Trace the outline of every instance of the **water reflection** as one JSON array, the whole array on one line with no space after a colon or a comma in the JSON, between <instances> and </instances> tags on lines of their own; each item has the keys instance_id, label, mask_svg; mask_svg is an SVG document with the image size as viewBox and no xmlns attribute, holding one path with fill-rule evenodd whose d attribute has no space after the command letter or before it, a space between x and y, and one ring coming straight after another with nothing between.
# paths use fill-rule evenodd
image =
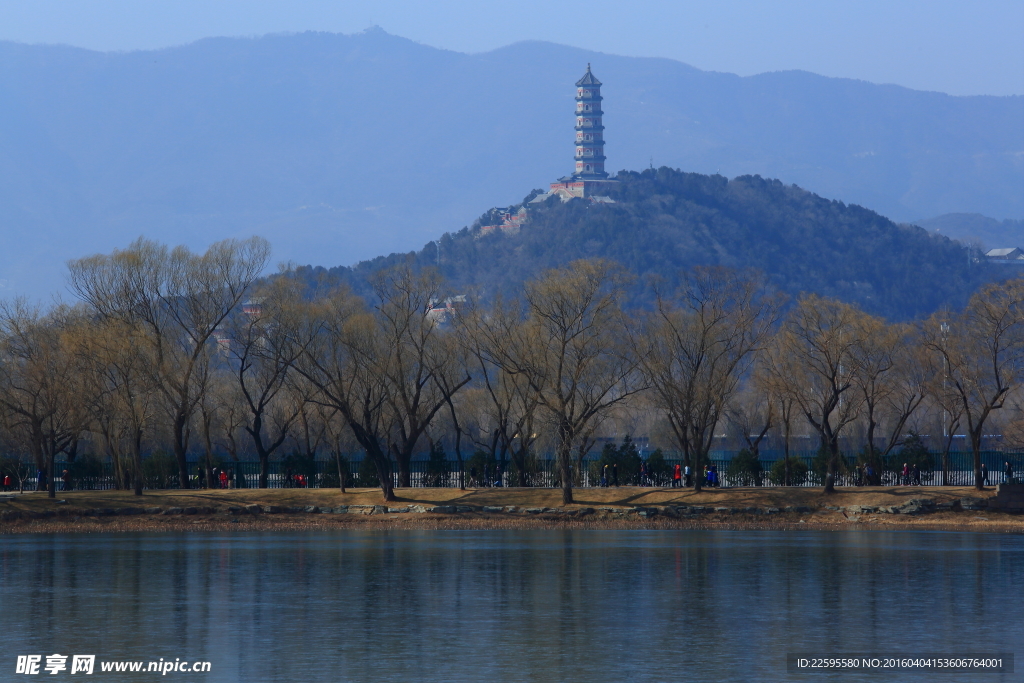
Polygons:
<instances>
[{"instance_id":1,"label":"water reflection","mask_svg":"<svg viewBox=\"0 0 1024 683\"><path fill-rule=\"evenodd\" d=\"M366 533L7 536L0 551L0 633L4 633L3 681L11 678L16 654L96 654L102 659L152 660L182 658L213 661L213 673L181 680L265 682L316 681L526 681L805 680L785 673L785 654L790 651L1021 651L1024 574L1024 537L920 532L742 532L731 531L423 532ZM96 674L92 680L130 680L130 674ZM845 674L841 681L882 680L876 675ZM942 680L973 680L947 674Z\"/></svg>"}]
</instances>

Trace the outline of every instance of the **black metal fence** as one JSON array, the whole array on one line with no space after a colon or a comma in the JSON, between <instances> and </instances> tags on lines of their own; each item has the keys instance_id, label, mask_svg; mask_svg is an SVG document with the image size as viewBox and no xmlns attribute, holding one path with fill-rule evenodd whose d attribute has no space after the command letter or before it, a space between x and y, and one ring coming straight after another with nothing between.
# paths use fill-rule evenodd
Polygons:
<instances>
[{"instance_id":1,"label":"black metal fence","mask_svg":"<svg viewBox=\"0 0 1024 683\"><path fill-rule=\"evenodd\" d=\"M413 460L410 464L410 485L414 487L457 487L462 477L468 487L517 486L522 479L528 486L549 487L560 485L560 478L555 459L542 457L530 459L522 475L510 461L464 462L461 469L455 460ZM870 481L854 458L843 457L836 477L836 486L877 485L889 486L900 485L939 486L944 482L942 456L938 453L919 458L917 471L904 478L898 455L875 468ZM675 464L685 466L681 458L645 459L645 473L633 468L604 469L598 458L588 458L573 465L574 485L584 487L615 485L671 486ZM780 453L763 453L759 459L737 457L736 453L713 452L708 466L716 469L717 486L781 486L786 482L786 465ZM283 461L270 462L267 485L271 488L334 488L339 486L338 462L332 460L307 460L299 464ZM206 470L198 462L189 461L190 487L255 488L259 486L260 463L251 461L228 461L215 468L211 482L206 482ZM57 461L57 490L102 490L118 488L112 462L93 462L88 469ZM825 461L813 452L792 453L788 465L790 485L807 487L820 486L824 483ZM987 470L987 484L994 485L1006 481L1005 462L1011 463L1014 478L1019 478L1024 470L1024 451L984 451L981 459ZM359 453L343 460L342 470L347 487L375 487L379 485L375 469ZM973 453L959 451L949 453L946 459L945 480L950 485L974 485ZM179 487L177 468L171 461L145 468L145 487L149 489L173 489ZM25 490L35 490L38 480L34 473L25 482ZM393 479L396 486L400 483L397 468L393 463ZM66 483L60 474L69 471ZM703 471L694 474L705 480ZM16 478L11 487L17 488Z\"/></svg>"}]
</instances>

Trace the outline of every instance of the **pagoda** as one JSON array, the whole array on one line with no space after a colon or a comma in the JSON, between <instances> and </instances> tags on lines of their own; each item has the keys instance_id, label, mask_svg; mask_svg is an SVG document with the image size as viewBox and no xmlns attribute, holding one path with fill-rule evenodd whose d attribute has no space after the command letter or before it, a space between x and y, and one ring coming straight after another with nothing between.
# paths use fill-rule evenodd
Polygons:
<instances>
[{"instance_id":1,"label":"pagoda","mask_svg":"<svg viewBox=\"0 0 1024 683\"><path fill-rule=\"evenodd\" d=\"M576 83L575 168L573 175L561 178L550 186L550 193L559 194L564 201L574 197L598 199L614 180L608 180L608 174L605 170L605 160L601 103L603 99L600 93L602 83L594 76L589 63L586 72Z\"/></svg>"}]
</instances>

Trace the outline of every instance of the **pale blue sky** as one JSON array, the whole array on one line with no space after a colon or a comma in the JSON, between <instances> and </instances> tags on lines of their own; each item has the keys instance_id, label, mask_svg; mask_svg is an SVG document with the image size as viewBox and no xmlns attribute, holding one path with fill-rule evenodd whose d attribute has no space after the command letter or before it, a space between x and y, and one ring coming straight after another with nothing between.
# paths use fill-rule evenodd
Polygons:
<instances>
[{"instance_id":1,"label":"pale blue sky","mask_svg":"<svg viewBox=\"0 0 1024 683\"><path fill-rule=\"evenodd\" d=\"M485 51L523 40L538 39L623 55L669 57L703 69L748 75L773 70L802 69L829 76L849 77L959 95L988 94L995 95L1024 94L1024 0L962 0L752 1L574 0L443 0L381 0L374 2L301 0L0 0L0 39L31 43L61 43L101 50L149 49L186 43L207 36L234 36L310 30L353 33L375 24L391 33L433 46L464 52Z\"/></svg>"}]
</instances>

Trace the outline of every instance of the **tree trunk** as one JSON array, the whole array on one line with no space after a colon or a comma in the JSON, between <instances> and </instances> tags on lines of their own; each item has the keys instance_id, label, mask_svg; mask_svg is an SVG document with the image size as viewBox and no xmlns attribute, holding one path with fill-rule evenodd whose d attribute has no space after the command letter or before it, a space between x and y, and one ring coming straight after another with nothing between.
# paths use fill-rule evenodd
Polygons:
<instances>
[{"instance_id":1,"label":"tree trunk","mask_svg":"<svg viewBox=\"0 0 1024 683\"><path fill-rule=\"evenodd\" d=\"M268 488L269 464L269 456L263 449L259 449L258 454L260 465L260 473L258 482L258 486L260 489L264 489Z\"/></svg>"},{"instance_id":2,"label":"tree trunk","mask_svg":"<svg viewBox=\"0 0 1024 683\"><path fill-rule=\"evenodd\" d=\"M559 454L559 463L562 488L562 505L574 504L571 467L571 460L568 454Z\"/></svg>"},{"instance_id":3,"label":"tree trunk","mask_svg":"<svg viewBox=\"0 0 1024 683\"><path fill-rule=\"evenodd\" d=\"M701 492L703 487L702 455L698 448L697 452L693 453L693 465L692 469L694 490L696 492ZM684 451L684 461L689 460L690 459L689 450L687 447Z\"/></svg>"},{"instance_id":4,"label":"tree trunk","mask_svg":"<svg viewBox=\"0 0 1024 683\"><path fill-rule=\"evenodd\" d=\"M406 488L411 487L411 460L412 454L411 449L402 448L401 450L395 449L395 458L398 466L399 482L399 487Z\"/></svg>"},{"instance_id":5,"label":"tree trunk","mask_svg":"<svg viewBox=\"0 0 1024 683\"><path fill-rule=\"evenodd\" d=\"M527 456L527 451L521 450L513 450L511 454L511 458L517 469L517 482L519 487L527 487L527 481L526 464Z\"/></svg>"},{"instance_id":6,"label":"tree trunk","mask_svg":"<svg viewBox=\"0 0 1024 683\"><path fill-rule=\"evenodd\" d=\"M398 500L394 494L393 475L389 463L383 463L383 453L374 459L382 491L384 502L390 502Z\"/></svg>"},{"instance_id":7,"label":"tree trunk","mask_svg":"<svg viewBox=\"0 0 1024 683\"><path fill-rule=\"evenodd\" d=\"M55 498L55 478L53 474L55 471L55 458L56 454L51 447L48 457L48 465L49 473L47 489L49 499L50 498Z\"/></svg>"},{"instance_id":8,"label":"tree trunk","mask_svg":"<svg viewBox=\"0 0 1024 683\"><path fill-rule=\"evenodd\" d=\"M975 476L975 489L979 491L984 490L984 484L981 472L981 432L980 427L976 430L971 430L971 441L973 456L973 460Z\"/></svg>"},{"instance_id":9,"label":"tree trunk","mask_svg":"<svg viewBox=\"0 0 1024 683\"><path fill-rule=\"evenodd\" d=\"M186 490L190 488L187 460L187 446L185 440L186 421L184 416L180 415L174 419L174 452L179 470L179 486L182 490Z\"/></svg>"},{"instance_id":10,"label":"tree trunk","mask_svg":"<svg viewBox=\"0 0 1024 683\"><path fill-rule=\"evenodd\" d=\"M142 434L140 429L134 436L133 443L133 473L134 495L139 496L143 495L143 478L142 467L141 446Z\"/></svg>"},{"instance_id":11,"label":"tree trunk","mask_svg":"<svg viewBox=\"0 0 1024 683\"><path fill-rule=\"evenodd\" d=\"M46 490L48 478L48 474L52 476L52 472L47 472L48 467L46 458L43 448L43 438L41 426L33 422L32 427L31 449L37 472L41 476L37 476L37 491L41 491Z\"/></svg>"},{"instance_id":12,"label":"tree trunk","mask_svg":"<svg viewBox=\"0 0 1024 683\"><path fill-rule=\"evenodd\" d=\"M336 464L338 473L339 481L339 487L342 494L346 494L345 474L343 471L341 464L341 454L339 449L336 453Z\"/></svg>"},{"instance_id":13,"label":"tree trunk","mask_svg":"<svg viewBox=\"0 0 1024 683\"><path fill-rule=\"evenodd\" d=\"M942 486L949 486L949 453L951 446L953 435L953 430L950 430L949 434L945 442L942 455Z\"/></svg>"},{"instance_id":14,"label":"tree trunk","mask_svg":"<svg viewBox=\"0 0 1024 683\"><path fill-rule=\"evenodd\" d=\"M788 487L791 486L790 461L790 429L788 421L787 421L784 428L784 486Z\"/></svg>"}]
</instances>

